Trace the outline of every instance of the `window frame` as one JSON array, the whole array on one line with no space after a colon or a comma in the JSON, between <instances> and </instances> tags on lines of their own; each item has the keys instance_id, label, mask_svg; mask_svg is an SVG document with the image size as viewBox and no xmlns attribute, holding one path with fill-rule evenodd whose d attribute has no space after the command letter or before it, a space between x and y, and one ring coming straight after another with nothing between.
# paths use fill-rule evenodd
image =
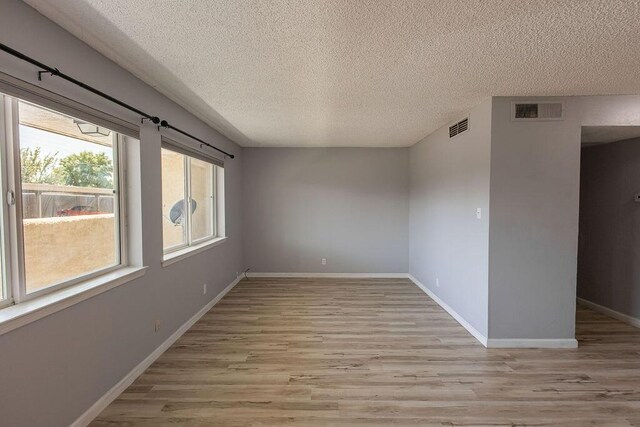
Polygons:
<instances>
[{"instance_id":1,"label":"window frame","mask_svg":"<svg viewBox=\"0 0 640 427\"><path fill-rule=\"evenodd\" d=\"M217 191L217 166L210 162L193 157L187 156L188 170L186 173L189 177L189 189L188 198L189 204L191 203L193 190L192 181L192 163L194 159L204 162L211 166L211 181L210 183L212 191L212 196L210 208L211 210L211 235L199 238L194 240L192 234L193 234L192 223L192 215L190 211L189 217L188 240L190 243L189 247L200 245L211 240L218 238L217 215L218 196Z\"/></svg>"},{"instance_id":2,"label":"window frame","mask_svg":"<svg viewBox=\"0 0 640 427\"><path fill-rule=\"evenodd\" d=\"M184 243L166 248L164 246L164 232L163 235L163 262L169 261L178 255L188 254L210 244L225 239L225 236L220 235L220 231L218 209L220 208L219 203L218 178L219 168L223 170L225 166L220 166L217 161L195 153L191 154L189 150L181 148L178 144L163 138L161 150L166 150L183 156L184 191L188 214L185 217L185 238ZM212 167L211 174L211 187L213 196L211 202L211 225L212 234L198 239L192 239L192 214L190 209L192 198L192 159L204 162Z\"/></svg>"},{"instance_id":3,"label":"window frame","mask_svg":"<svg viewBox=\"0 0 640 427\"><path fill-rule=\"evenodd\" d=\"M189 247L189 229L188 225L190 221L190 214L184 217L185 224L183 230L183 242L165 249L164 246L164 231L163 234L163 257L172 253L183 250ZM189 205L190 201L189 185L186 177L187 175L187 161L188 157L182 153L176 151L172 151L183 156L183 179L184 177L183 192L184 200L186 200ZM171 150L163 146L161 149L161 154L163 150ZM163 172L162 160L161 163L161 177ZM161 193L162 191L162 186L163 182L161 178ZM162 202L164 205L164 200Z\"/></svg>"},{"instance_id":4,"label":"window frame","mask_svg":"<svg viewBox=\"0 0 640 427\"><path fill-rule=\"evenodd\" d=\"M113 133L114 199L114 221L118 228L114 230L115 246L118 256L116 264L55 283L30 293L27 292L25 270L22 186L20 152L19 111L19 102L22 101L75 118L95 122L95 118L79 109L54 102L44 102L36 97L25 96L21 93L8 93L0 87L0 130L4 144L0 148L0 168L2 172L2 226L4 233L3 257L4 265L3 272L8 297L0 302L0 308L19 304L97 278L128 266L127 214L126 173L126 157L125 140L128 134L123 134L118 126L112 126L106 121L99 121ZM7 199L11 195L13 203L9 204Z\"/></svg>"},{"instance_id":5,"label":"window frame","mask_svg":"<svg viewBox=\"0 0 640 427\"><path fill-rule=\"evenodd\" d=\"M0 286L2 290L3 299L0 299L0 309L14 304L13 293L11 259L11 235L9 222L10 214L9 204L7 203L9 172L6 163L3 159L6 155L6 151L0 142L0 186L2 193L0 196L0 203L2 207L0 211L0 268L2 272L0 279ZM0 93L0 141L8 139L7 120L10 117L6 111L6 95Z\"/></svg>"}]
</instances>

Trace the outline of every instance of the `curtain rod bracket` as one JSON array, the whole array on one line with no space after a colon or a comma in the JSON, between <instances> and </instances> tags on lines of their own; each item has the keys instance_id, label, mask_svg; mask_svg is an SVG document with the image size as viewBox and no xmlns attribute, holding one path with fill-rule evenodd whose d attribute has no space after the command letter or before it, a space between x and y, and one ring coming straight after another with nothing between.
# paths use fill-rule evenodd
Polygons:
<instances>
[{"instance_id":1,"label":"curtain rod bracket","mask_svg":"<svg viewBox=\"0 0 640 427\"><path fill-rule=\"evenodd\" d=\"M56 68L54 68L54 69L50 71L48 70L42 70L37 72L38 76L38 81L42 81L42 76L43 74L47 74L53 76L59 75L59 70Z\"/></svg>"},{"instance_id":2,"label":"curtain rod bracket","mask_svg":"<svg viewBox=\"0 0 640 427\"><path fill-rule=\"evenodd\" d=\"M159 117L155 116L150 116L152 117L142 117L141 119L141 123L144 123L145 120L150 120L152 123L157 124L161 121L160 120Z\"/></svg>"}]
</instances>

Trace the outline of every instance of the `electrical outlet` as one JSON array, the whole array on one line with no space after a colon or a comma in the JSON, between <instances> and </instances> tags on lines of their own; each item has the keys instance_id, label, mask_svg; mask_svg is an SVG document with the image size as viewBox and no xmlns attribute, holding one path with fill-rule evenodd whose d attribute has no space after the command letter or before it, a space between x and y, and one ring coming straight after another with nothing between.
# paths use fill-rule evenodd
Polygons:
<instances>
[{"instance_id":1,"label":"electrical outlet","mask_svg":"<svg viewBox=\"0 0 640 427\"><path fill-rule=\"evenodd\" d=\"M205 284L207 283L203 284L203 295L206 295L207 293L207 284Z\"/></svg>"},{"instance_id":2,"label":"electrical outlet","mask_svg":"<svg viewBox=\"0 0 640 427\"><path fill-rule=\"evenodd\" d=\"M440 287L439 278L436 278L435 281L436 287Z\"/></svg>"},{"instance_id":3,"label":"electrical outlet","mask_svg":"<svg viewBox=\"0 0 640 427\"><path fill-rule=\"evenodd\" d=\"M321 263L323 264L321 265L326 265L327 263L327 262L326 258L322 258Z\"/></svg>"},{"instance_id":4,"label":"electrical outlet","mask_svg":"<svg viewBox=\"0 0 640 427\"><path fill-rule=\"evenodd\" d=\"M154 325L154 331L157 332L159 331L161 326L161 322L160 319L156 319Z\"/></svg>"}]
</instances>

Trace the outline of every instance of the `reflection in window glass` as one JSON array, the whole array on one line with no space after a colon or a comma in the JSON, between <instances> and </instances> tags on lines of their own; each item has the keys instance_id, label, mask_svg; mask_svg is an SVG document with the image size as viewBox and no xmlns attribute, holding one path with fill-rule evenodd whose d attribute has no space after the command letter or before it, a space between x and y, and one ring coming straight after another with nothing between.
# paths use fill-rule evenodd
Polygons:
<instances>
[{"instance_id":1,"label":"reflection in window glass","mask_svg":"<svg viewBox=\"0 0 640 427\"><path fill-rule=\"evenodd\" d=\"M193 211L191 225L191 235L194 242L214 235L214 173L214 165L191 157L191 193L192 203L196 205L196 209Z\"/></svg>"},{"instance_id":2,"label":"reflection in window glass","mask_svg":"<svg viewBox=\"0 0 640 427\"><path fill-rule=\"evenodd\" d=\"M165 251L186 245L186 237L187 219L185 215L186 196L185 191L185 156L181 154L166 149L162 149L162 192L163 238L163 247Z\"/></svg>"},{"instance_id":3,"label":"reflection in window glass","mask_svg":"<svg viewBox=\"0 0 640 427\"><path fill-rule=\"evenodd\" d=\"M22 190L22 207L26 292L30 293L76 277L83 276L116 265L120 263L117 211L116 133L108 129L21 101L19 105L19 141Z\"/></svg>"}]
</instances>

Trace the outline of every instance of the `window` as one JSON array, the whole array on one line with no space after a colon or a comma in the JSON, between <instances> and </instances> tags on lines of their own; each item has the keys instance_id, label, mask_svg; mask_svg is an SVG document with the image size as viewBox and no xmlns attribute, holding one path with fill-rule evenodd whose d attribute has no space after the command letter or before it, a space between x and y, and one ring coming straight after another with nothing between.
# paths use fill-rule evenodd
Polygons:
<instances>
[{"instance_id":1,"label":"window","mask_svg":"<svg viewBox=\"0 0 640 427\"><path fill-rule=\"evenodd\" d=\"M6 304L17 303L111 271L125 264L122 204L122 173L121 169L123 136L106 127L16 98L0 94L0 145L2 200L1 218L2 252L0 297Z\"/></svg>"},{"instance_id":2,"label":"window","mask_svg":"<svg viewBox=\"0 0 640 427\"><path fill-rule=\"evenodd\" d=\"M163 247L165 255L177 252L224 236L223 226L218 212L222 207L222 194L223 168L212 163L205 158L192 156L178 148L174 149L163 144L162 153L162 183Z\"/></svg>"}]
</instances>

